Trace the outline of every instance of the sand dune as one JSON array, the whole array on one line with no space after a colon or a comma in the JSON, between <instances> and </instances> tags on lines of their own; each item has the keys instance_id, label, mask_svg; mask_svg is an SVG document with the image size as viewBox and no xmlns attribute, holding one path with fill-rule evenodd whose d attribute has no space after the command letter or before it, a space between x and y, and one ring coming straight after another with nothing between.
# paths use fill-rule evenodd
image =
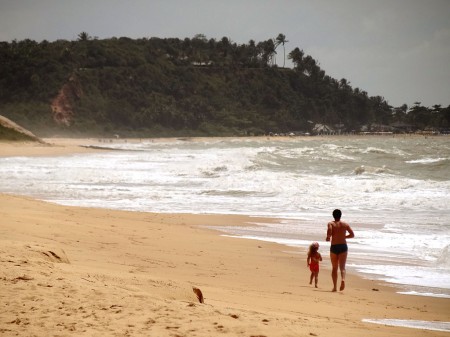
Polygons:
<instances>
[{"instance_id":1,"label":"sand dune","mask_svg":"<svg viewBox=\"0 0 450 337\"><path fill-rule=\"evenodd\" d=\"M40 143L44 143L41 139L36 136L30 131L17 124L11 120L1 115L0 116L0 135L6 136L9 139L24 140L28 140Z\"/></svg>"}]
</instances>

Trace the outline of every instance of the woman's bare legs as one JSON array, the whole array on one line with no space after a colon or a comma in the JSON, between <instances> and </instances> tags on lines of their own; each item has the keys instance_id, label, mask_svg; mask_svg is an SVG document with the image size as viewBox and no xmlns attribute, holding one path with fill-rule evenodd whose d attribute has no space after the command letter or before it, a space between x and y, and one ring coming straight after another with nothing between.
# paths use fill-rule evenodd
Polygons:
<instances>
[{"instance_id":1,"label":"woman's bare legs","mask_svg":"<svg viewBox=\"0 0 450 337\"><path fill-rule=\"evenodd\" d=\"M341 274L341 282L340 291L344 290L345 288L345 284L346 268L347 252L345 252L340 254L339 255L339 267Z\"/></svg>"},{"instance_id":2,"label":"woman's bare legs","mask_svg":"<svg viewBox=\"0 0 450 337\"><path fill-rule=\"evenodd\" d=\"M330 257L332 265L332 273L333 287L332 291L335 292L337 291L338 268L340 270L341 274L341 282L340 289L341 291L345 289L345 281L346 271L345 267L347 258L347 252L343 252L345 253L340 253L339 255L332 253L330 253Z\"/></svg>"},{"instance_id":3,"label":"woman's bare legs","mask_svg":"<svg viewBox=\"0 0 450 337\"><path fill-rule=\"evenodd\" d=\"M339 259L338 260L338 255L334 254L335 253L330 253L330 258L332 265L332 273L333 287L332 291L335 292L337 291L337 275Z\"/></svg>"}]
</instances>

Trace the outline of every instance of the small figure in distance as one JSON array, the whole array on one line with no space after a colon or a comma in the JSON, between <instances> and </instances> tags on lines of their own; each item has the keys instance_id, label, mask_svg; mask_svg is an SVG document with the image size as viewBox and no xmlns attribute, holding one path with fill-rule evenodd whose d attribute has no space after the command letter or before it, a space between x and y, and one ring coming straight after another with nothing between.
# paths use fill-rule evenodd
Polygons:
<instances>
[{"instance_id":1,"label":"small figure in distance","mask_svg":"<svg viewBox=\"0 0 450 337\"><path fill-rule=\"evenodd\" d=\"M328 225L326 241L331 241L330 252L330 256L332 267L333 292L337 291L338 268L341 273L341 282L340 289L341 291L345 289L346 263L348 252L348 248L346 239L354 237L354 233L350 226L345 222L340 220L342 213L339 209L335 209L332 214L333 214L334 221L329 222Z\"/></svg>"},{"instance_id":2,"label":"small figure in distance","mask_svg":"<svg viewBox=\"0 0 450 337\"><path fill-rule=\"evenodd\" d=\"M322 261L322 257L320 253L318 251L319 247L319 243L317 242L313 242L309 247L309 249L307 259L307 265L310 269L311 273L310 279L310 283L308 284L312 284L313 279L315 279L315 287L318 288L318 282L319 266L319 262Z\"/></svg>"}]
</instances>

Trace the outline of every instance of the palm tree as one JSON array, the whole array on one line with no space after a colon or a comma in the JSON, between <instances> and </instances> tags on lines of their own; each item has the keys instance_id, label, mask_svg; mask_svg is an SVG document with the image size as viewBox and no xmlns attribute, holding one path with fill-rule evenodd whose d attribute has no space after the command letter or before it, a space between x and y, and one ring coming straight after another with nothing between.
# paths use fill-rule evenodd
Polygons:
<instances>
[{"instance_id":1,"label":"palm tree","mask_svg":"<svg viewBox=\"0 0 450 337\"><path fill-rule=\"evenodd\" d=\"M91 38L88 33L83 31L84 32L79 33L78 36L78 40L81 41L86 41L91 39Z\"/></svg>"},{"instance_id":2,"label":"palm tree","mask_svg":"<svg viewBox=\"0 0 450 337\"><path fill-rule=\"evenodd\" d=\"M288 55L288 59L291 59L294 64L294 67L301 71L303 70L302 67L302 62L304 54L303 50L300 50L297 46L295 49L291 51Z\"/></svg>"},{"instance_id":3,"label":"palm tree","mask_svg":"<svg viewBox=\"0 0 450 337\"><path fill-rule=\"evenodd\" d=\"M440 104L436 104L432 106L433 108L433 110L432 111L437 113L441 111L441 109L442 109Z\"/></svg>"},{"instance_id":4,"label":"palm tree","mask_svg":"<svg viewBox=\"0 0 450 337\"><path fill-rule=\"evenodd\" d=\"M349 82L344 78L342 78L339 82L339 88L346 90L351 88L350 86L350 82Z\"/></svg>"},{"instance_id":5,"label":"palm tree","mask_svg":"<svg viewBox=\"0 0 450 337\"><path fill-rule=\"evenodd\" d=\"M248 52L248 56L249 60L248 61L250 66L255 66L253 65L257 64L258 54L258 49L254 40L250 40L247 48Z\"/></svg>"},{"instance_id":6,"label":"palm tree","mask_svg":"<svg viewBox=\"0 0 450 337\"><path fill-rule=\"evenodd\" d=\"M261 58L264 65L268 65L270 66L274 64L274 55L276 54L275 47L274 43L272 39L268 39L270 40L259 42L257 46L260 50L261 54Z\"/></svg>"},{"instance_id":7,"label":"palm tree","mask_svg":"<svg viewBox=\"0 0 450 337\"><path fill-rule=\"evenodd\" d=\"M307 73L309 77L310 76L314 73L314 71L317 67L316 61L309 55L307 55L303 60L304 69Z\"/></svg>"},{"instance_id":8,"label":"palm tree","mask_svg":"<svg viewBox=\"0 0 450 337\"><path fill-rule=\"evenodd\" d=\"M286 36L285 35L280 33L277 37L275 41L275 49L281 44L283 47L283 56L284 54L283 63L283 69L285 66L285 58L286 60L285 53L285 43L290 42L286 40Z\"/></svg>"}]
</instances>

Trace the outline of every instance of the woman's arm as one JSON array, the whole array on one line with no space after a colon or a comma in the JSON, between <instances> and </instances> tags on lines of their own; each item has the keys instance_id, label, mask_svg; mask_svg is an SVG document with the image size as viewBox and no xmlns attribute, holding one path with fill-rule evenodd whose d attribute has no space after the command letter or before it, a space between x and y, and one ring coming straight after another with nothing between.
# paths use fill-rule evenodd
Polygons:
<instances>
[{"instance_id":1,"label":"woman's arm","mask_svg":"<svg viewBox=\"0 0 450 337\"><path fill-rule=\"evenodd\" d=\"M333 224L329 223L328 224L327 234L326 241L330 241L332 234L332 225Z\"/></svg>"},{"instance_id":2,"label":"woman's arm","mask_svg":"<svg viewBox=\"0 0 450 337\"><path fill-rule=\"evenodd\" d=\"M349 234L345 236L347 237L345 238L354 238L354 233L350 226L348 224L347 229L347 230Z\"/></svg>"}]
</instances>

